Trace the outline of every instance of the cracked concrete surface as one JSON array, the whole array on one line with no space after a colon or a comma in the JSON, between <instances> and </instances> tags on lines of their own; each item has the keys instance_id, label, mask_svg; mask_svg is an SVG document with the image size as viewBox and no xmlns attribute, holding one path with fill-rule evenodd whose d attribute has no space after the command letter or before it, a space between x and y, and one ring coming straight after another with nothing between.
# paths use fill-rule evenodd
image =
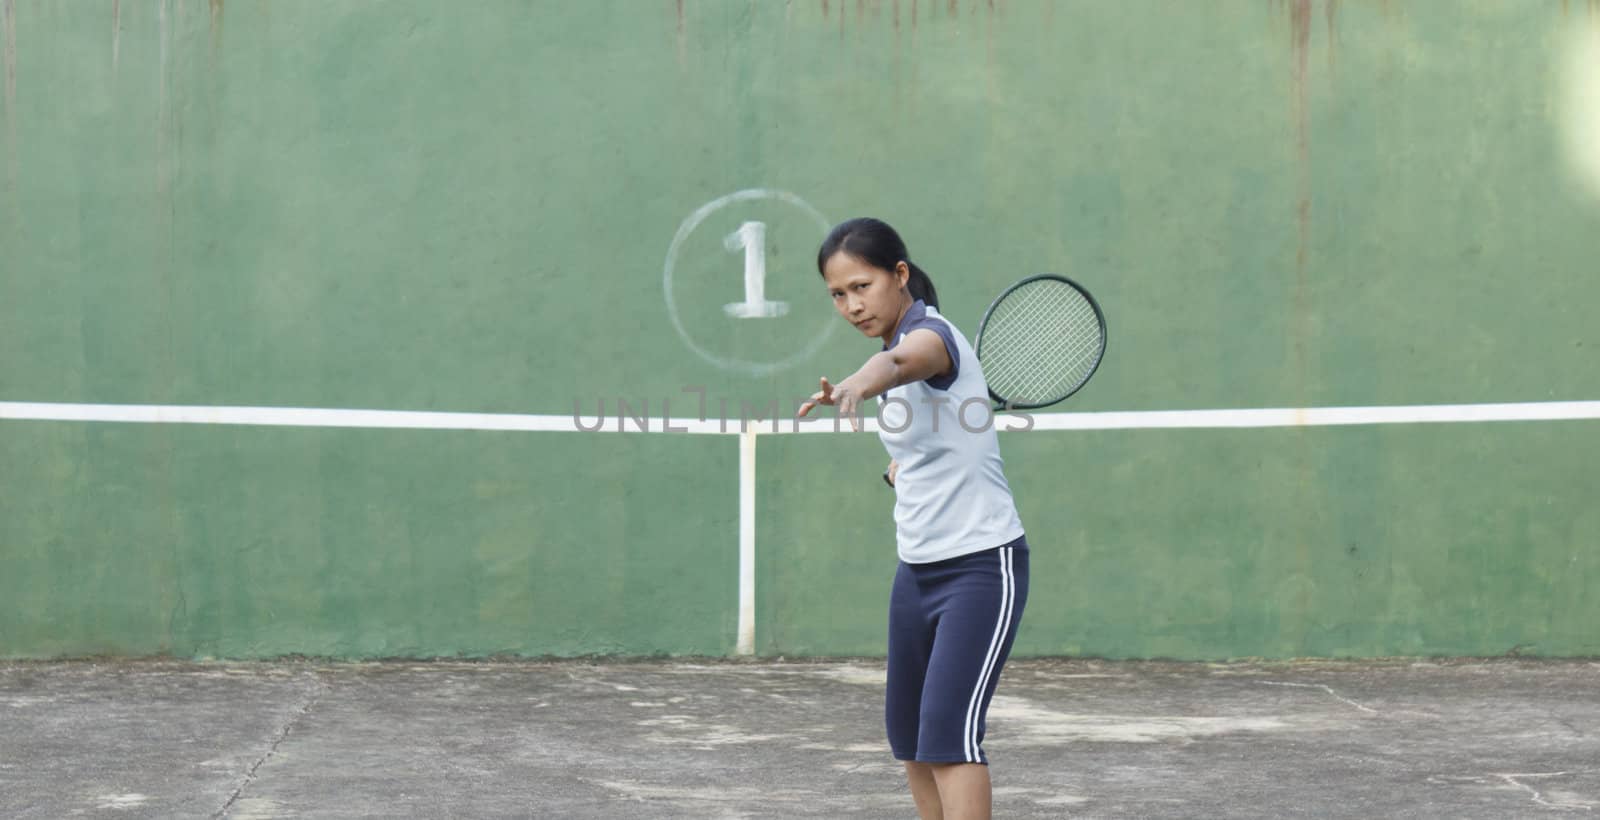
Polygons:
<instances>
[{"instance_id":1,"label":"cracked concrete surface","mask_svg":"<svg viewBox=\"0 0 1600 820\"><path fill-rule=\"evenodd\" d=\"M881 735L881 661L743 662L687 660L655 662L188 663L171 661L0 662L0 817L547 817L558 818L911 817L915 812ZM996 817L1527 817L1600 814L1600 662L1523 660L1171 664L1021 659L1008 666L991 712L987 750L993 760Z\"/></svg>"}]
</instances>

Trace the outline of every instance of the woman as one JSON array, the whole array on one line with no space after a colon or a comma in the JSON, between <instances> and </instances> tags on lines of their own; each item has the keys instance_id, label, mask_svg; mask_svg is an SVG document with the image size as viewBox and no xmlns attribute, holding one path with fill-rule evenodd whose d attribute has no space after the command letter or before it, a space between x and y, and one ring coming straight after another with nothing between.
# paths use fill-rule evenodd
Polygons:
<instances>
[{"instance_id":1,"label":"woman","mask_svg":"<svg viewBox=\"0 0 1600 820\"><path fill-rule=\"evenodd\" d=\"M854 420L863 401L880 397L880 439L891 457L887 475L896 493L895 515L899 564L891 591L885 724L894 758L903 761L914 800L923 820L990 817L991 788L983 742L986 713L1027 599L1028 547L1003 471L982 370L968 339L937 311L937 294L928 275L911 262L901 237L884 222L865 218L847 221L831 230L818 253L818 267L839 313L866 336L882 339L883 348L853 374L835 384L823 377L820 390L798 409L802 417L818 405L830 405ZM985 424L976 428L961 413L981 403Z\"/></svg>"}]
</instances>

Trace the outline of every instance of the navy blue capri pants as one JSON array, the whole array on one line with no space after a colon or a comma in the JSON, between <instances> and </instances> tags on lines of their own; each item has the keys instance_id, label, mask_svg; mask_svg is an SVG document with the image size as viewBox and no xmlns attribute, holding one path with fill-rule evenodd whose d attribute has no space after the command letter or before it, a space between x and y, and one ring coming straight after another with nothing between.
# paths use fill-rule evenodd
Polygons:
<instances>
[{"instance_id":1,"label":"navy blue capri pants","mask_svg":"<svg viewBox=\"0 0 1600 820\"><path fill-rule=\"evenodd\" d=\"M893 584L890 606L885 723L894 758L905 761L988 764L982 745L987 711L1025 606L1028 587L1028 548L1024 537L1006 545L923 565L900 562Z\"/></svg>"}]
</instances>

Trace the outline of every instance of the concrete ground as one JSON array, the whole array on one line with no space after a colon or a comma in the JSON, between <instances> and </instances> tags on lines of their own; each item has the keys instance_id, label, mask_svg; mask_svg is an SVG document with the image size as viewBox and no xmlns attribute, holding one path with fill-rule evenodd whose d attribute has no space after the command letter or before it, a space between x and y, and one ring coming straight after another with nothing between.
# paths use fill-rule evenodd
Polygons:
<instances>
[{"instance_id":1,"label":"concrete ground","mask_svg":"<svg viewBox=\"0 0 1600 820\"><path fill-rule=\"evenodd\" d=\"M0 664L0 818L191 817L914 818L898 765L890 761L880 726L882 667L878 661L802 662L218 663L86 662ZM1600 662L1329 662L1227 665L1015 660L1006 670L991 715L988 741L998 818L1113 817L1415 817L1482 818L1600 816Z\"/></svg>"}]
</instances>

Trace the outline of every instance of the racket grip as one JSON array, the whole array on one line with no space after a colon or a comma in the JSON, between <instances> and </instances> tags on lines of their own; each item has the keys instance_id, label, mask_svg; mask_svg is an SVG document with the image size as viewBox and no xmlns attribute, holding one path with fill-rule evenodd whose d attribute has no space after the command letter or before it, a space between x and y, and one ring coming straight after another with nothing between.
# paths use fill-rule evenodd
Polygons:
<instances>
[{"instance_id":1,"label":"racket grip","mask_svg":"<svg viewBox=\"0 0 1600 820\"><path fill-rule=\"evenodd\" d=\"M893 482L890 477L889 473L886 469L882 475L883 480L888 486L892 488L895 486Z\"/></svg>"}]
</instances>

